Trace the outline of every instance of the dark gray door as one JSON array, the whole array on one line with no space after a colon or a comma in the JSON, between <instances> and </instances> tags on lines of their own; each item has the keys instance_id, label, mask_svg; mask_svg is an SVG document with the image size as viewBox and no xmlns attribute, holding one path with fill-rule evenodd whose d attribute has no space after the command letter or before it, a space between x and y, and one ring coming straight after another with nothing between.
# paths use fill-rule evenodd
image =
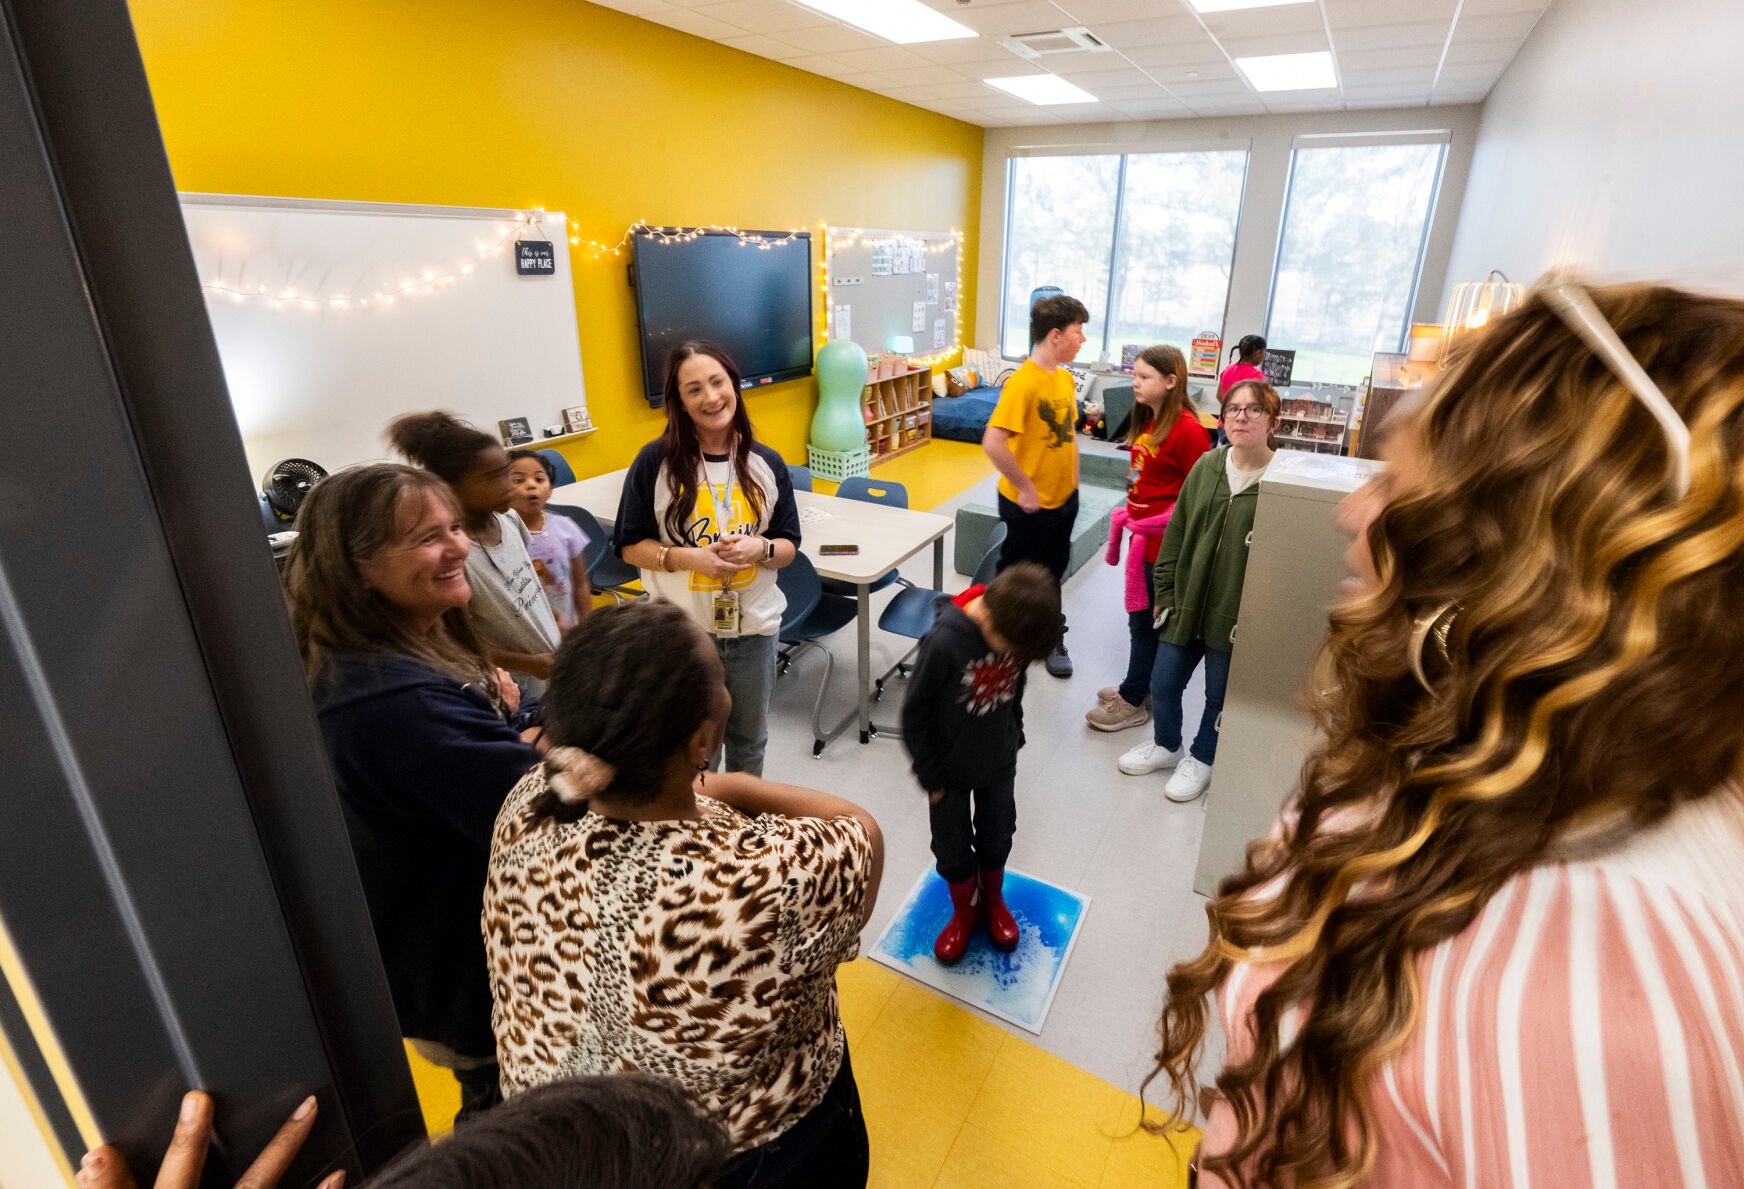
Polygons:
<instances>
[{"instance_id":1,"label":"dark gray door","mask_svg":"<svg viewBox=\"0 0 1744 1189\"><path fill-rule=\"evenodd\" d=\"M423 1132L394 1016L265 541L124 0L0 0L0 692L0 917L24 976L0 980L0 1028L45 1111L53 1137L74 1164L92 1128L136 1156L135 1173L147 1181L185 1088L207 1088L218 1100L218 1133L207 1181L227 1185L304 1094L320 1094L320 1120L289 1185L344 1165L355 1180Z\"/></svg>"}]
</instances>

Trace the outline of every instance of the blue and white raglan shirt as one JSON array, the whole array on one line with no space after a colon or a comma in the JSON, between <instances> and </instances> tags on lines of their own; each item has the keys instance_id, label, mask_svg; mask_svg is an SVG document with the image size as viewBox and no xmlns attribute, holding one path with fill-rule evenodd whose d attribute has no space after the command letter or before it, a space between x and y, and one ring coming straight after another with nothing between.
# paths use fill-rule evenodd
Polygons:
<instances>
[{"instance_id":1,"label":"blue and white raglan shirt","mask_svg":"<svg viewBox=\"0 0 1744 1189\"><path fill-rule=\"evenodd\" d=\"M662 441L646 444L631 465L624 482L612 544L620 558L626 547L647 539L672 547L705 546L732 532L800 543L800 520L786 464L776 450L761 444L752 445L747 474L741 475L729 456L705 455L697 477L697 498L685 539L675 541L666 530L664 517L673 497L664 466ZM727 588L739 592L741 635L760 636L776 634L786 603L773 570L756 565L731 577ZM689 570L662 572L643 569L640 579L650 594L678 605L706 632L713 626L713 597L722 590L722 582ZM754 522L743 490L746 483L756 484L763 498L763 516Z\"/></svg>"}]
</instances>

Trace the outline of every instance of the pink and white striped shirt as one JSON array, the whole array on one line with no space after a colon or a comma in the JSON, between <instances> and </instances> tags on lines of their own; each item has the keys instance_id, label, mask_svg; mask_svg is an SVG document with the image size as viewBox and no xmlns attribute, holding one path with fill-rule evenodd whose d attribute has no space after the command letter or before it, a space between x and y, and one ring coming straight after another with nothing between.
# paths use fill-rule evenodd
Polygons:
<instances>
[{"instance_id":1,"label":"pink and white striped shirt","mask_svg":"<svg viewBox=\"0 0 1744 1189\"><path fill-rule=\"evenodd\" d=\"M1419 956L1422 1007L1417 1028L1400 1054L1377 1074L1366 1093L1379 1153L1370 1185L1416 1189L1656 1189L1660 1187L1744 1188L1744 794L1730 788L1675 810L1665 821L1599 858L1543 864L1506 883L1463 932ZM1237 966L1215 998L1231 1062L1251 1053L1253 1003L1283 967ZM1236 1133L1231 1109L1220 1103L1208 1121L1203 1151L1225 1150ZM1301 1022L1299 1009L1285 1023L1285 1040Z\"/></svg>"}]
</instances>

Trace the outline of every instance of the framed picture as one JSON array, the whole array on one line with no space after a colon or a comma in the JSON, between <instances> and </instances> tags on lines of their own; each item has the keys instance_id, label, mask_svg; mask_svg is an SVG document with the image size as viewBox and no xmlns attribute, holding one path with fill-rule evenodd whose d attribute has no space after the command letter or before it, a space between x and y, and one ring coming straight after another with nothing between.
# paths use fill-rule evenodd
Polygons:
<instances>
[{"instance_id":1,"label":"framed picture","mask_svg":"<svg viewBox=\"0 0 1744 1189\"><path fill-rule=\"evenodd\" d=\"M499 432L505 446L517 446L532 442L534 437L529 418L523 417L499 420Z\"/></svg>"},{"instance_id":2,"label":"framed picture","mask_svg":"<svg viewBox=\"0 0 1744 1189\"><path fill-rule=\"evenodd\" d=\"M572 433L583 432L592 428L587 409L584 405L563 409L563 420L566 431Z\"/></svg>"}]
</instances>

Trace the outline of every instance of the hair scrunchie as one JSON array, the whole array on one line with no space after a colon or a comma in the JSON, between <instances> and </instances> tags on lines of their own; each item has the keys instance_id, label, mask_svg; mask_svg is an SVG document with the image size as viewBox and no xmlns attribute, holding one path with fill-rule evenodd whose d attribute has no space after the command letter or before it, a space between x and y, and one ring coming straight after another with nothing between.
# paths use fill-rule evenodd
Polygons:
<instances>
[{"instance_id":1,"label":"hair scrunchie","mask_svg":"<svg viewBox=\"0 0 1744 1189\"><path fill-rule=\"evenodd\" d=\"M583 804L610 785L617 775L615 767L581 748L566 746L551 749L547 754L544 763L547 785L561 802L572 805Z\"/></svg>"}]
</instances>

